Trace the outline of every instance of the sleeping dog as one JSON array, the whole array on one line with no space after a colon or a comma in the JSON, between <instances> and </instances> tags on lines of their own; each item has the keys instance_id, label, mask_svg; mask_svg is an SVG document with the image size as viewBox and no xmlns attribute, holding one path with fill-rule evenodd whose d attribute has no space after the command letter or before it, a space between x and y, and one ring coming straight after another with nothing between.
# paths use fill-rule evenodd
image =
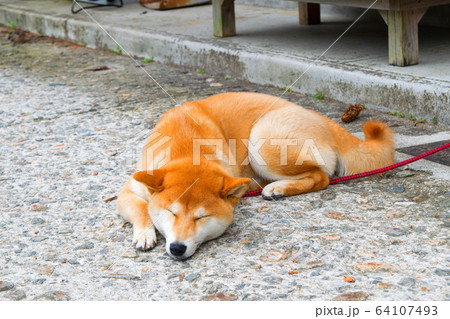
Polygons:
<instances>
[{"instance_id":1,"label":"sleeping dog","mask_svg":"<svg viewBox=\"0 0 450 319\"><path fill-rule=\"evenodd\" d=\"M137 249L146 250L153 248L157 240L155 228L166 238L166 252L173 258L180 259L190 257L201 243L220 236L232 222L234 207L247 190L262 189L262 196L266 199L273 199L321 190L327 187L331 176L358 173L383 167L394 163L393 133L386 125L379 122L367 122L364 126L365 142L349 133L337 123L315 112L273 96L255 93L223 93L198 101L190 101L167 112L154 128L144 148L137 172L126 183L118 196L118 210L120 215L133 224L133 241Z\"/></svg>"}]
</instances>

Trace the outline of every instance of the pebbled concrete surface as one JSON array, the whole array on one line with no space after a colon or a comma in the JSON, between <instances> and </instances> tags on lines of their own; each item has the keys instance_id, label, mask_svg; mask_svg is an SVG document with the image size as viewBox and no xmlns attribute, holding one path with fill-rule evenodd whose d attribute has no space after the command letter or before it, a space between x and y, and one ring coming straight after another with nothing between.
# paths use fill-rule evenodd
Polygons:
<instances>
[{"instance_id":1,"label":"pebbled concrete surface","mask_svg":"<svg viewBox=\"0 0 450 319\"><path fill-rule=\"evenodd\" d=\"M122 8L101 8L88 10L89 17L84 12L72 16L68 0L3 0L0 4L0 23L18 19L21 27L29 31L86 44L91 47L115 49L116 44L104 31L105 30L133 55L142 56L154 56L158 62L201 68L211 73L220 73L262 84L286 87L295 82L291 90L302 93L321 93L348 103L358 100L370 107L380 106L430 121L434 116L441 125L450 126L450 69L448 29L420 26L420 64L403 68L388 65L388 50L387 27L377 12L364 16L334 45L330 47L354 21L355 17L336 14L331 15L324 10L321 25L307 26L298 25L298 10L286 10L236 5L237 36L222 38L212 36L212 9L209 5L162 11L145 9L137 3L127 4ZM102 24L103 31L91 18ZM308 69L302 77L297 78Z\"/></svg>"},{"instance_id":2,"label":"pebbled concrete surface","mask_svg":"<svg viewBox=\"0 0 450 319\"><path fill-rule=\"evenodd\" d=\"M13 44L7 40L7 29L0 30L0 300L375 300L450 300L449 273L450 181L440 178L440 173L449 169L439 166L433 177L426 162L422 162L422 170L407 169L331 187L320 192L269 202L257 197L242 200L236 210L235 221L223 236L205 244L188 261L174 261L165 254L162 237L154 251L143 253L130 249L131 227L115 214L115 201L104 201L116 195L131 172L148 133L161 114L175 104L128 58L105 51L93 50L52 39L35 37L25 44ZM143 66L178 102L205 97L219 92L249 90L279 95L282 89L256 85L215 74L200 74L194 69L177 68L153 62ZM359 132L363 122L370 118L385 120L403 137L426 139L427 135L446 134L444 129L436 125L418 124L382 111L365 110L355 122L346 125L351 132ZM322 100L295 93L286 93L286 98L339 120L346 104L326 98ZM355 278L355 283L344 282L343 275ZM107 71L91 71L100 66L107 66Z\"/></svg>"}]
</instances>

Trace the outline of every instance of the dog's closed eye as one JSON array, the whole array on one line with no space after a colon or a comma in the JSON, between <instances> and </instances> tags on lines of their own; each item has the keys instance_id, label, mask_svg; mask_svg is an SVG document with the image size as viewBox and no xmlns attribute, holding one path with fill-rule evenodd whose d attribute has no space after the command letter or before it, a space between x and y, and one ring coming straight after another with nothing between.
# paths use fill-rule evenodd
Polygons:
<instances>
[{"instance_id":1,"label":"dog's closed eye","mask_svg":"<svg viewBox=\"0 0 450 319\"><path fill-rule=\"evenodd\" d=\"M169 208L167 208L166 211L170 213L174 216L176 217L178 215Z\"/></svg>"},{"instance_id":2,"label":"dog's closed eye","mask_svg":"<svg viewBox=\"0 0 450 319\"><path fill-rule=\"evenodd\" d=\"M209 217L211 216L209 215L204 215L200 216L195 217L194 221L195 219L196 221L202 219Z\"/></svg>"}]
</instances>

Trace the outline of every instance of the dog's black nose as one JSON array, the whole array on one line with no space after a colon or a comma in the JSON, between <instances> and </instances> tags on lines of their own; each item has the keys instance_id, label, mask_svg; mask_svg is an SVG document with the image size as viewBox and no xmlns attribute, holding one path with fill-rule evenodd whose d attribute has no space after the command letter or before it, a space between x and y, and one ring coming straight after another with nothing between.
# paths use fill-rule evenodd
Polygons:
<instances>
[{"instance_id":1,"label":"dog's black nose","mask_svg":"<svg viewBox=\"0 0 450 319\"><path fill-rule=\"evenodd\" d=\"M187 247L183 244L174 242L176 243L170 243L170 250L171 254L177 257L181 257L186 251Z\"/></svg>"}]
</instances>

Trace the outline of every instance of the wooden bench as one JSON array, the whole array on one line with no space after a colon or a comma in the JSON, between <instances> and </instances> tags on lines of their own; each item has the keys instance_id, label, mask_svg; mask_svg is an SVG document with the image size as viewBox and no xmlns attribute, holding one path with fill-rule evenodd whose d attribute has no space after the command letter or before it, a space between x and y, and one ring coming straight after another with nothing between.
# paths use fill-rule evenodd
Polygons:
<instances>
[{"instance_id":1,"label":"wooden bench","mask_svg":"<svg viewBox=\"0 0 450 319\"><path fill-rule=\"evenodd\" d=\"M425 13L428 7L437 5L448 4L450 0L379 0L370 8L378 10L388 26L389 48L389 64L399 66L405 66L417 64L419 60L418 27L418 23ZM299 23L305 25L320 24L320 4L329 4L355 7L368 8L373 4L375 0L308 0L308 2L302 2L298 1L299 15ZM214 36L224 37L236 35L234 7L234 0L213 0L213 16Z\"/></svg>"}]
</instances>

